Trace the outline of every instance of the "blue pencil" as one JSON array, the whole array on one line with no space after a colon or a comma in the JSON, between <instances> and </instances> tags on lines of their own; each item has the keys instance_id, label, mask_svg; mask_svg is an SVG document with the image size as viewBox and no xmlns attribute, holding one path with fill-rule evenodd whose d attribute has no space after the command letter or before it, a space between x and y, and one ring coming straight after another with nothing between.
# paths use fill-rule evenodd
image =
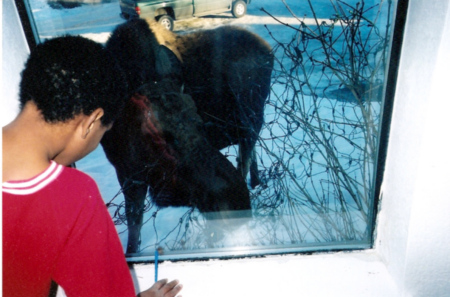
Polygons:
<instances>
[{"instance_id":1,"label":"blue pencil","mask_svg":"<svg viewBox=\"0 0 450 297\"><path fill-rule=\"evenodd\" d=\"M158 280L158 258L159 254L157 249L155 249L155 282L159 281Z\"/></svg>"}]
</instances>

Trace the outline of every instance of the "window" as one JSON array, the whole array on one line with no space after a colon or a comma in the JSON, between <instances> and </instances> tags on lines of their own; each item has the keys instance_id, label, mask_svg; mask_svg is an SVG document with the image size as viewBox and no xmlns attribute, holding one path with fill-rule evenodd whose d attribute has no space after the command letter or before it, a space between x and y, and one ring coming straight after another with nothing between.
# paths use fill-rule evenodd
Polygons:
<instances>
[{"instance_id":1,"label":"window","mask_svg":"<svg viewBox=\"0 0 450 297\"><path fill-rule=\"evenodd\" d=\"M230 143L235 138L229 130L213 130L219 126L217 121L201 117L197 120L201 128L194 136L205 136L207 143L199 154L182 161L185 150L181 149L174 154L178 159L174 163L184 165L172 174L163 163L163 173L157 179L152 175L150 192L145 181L129 173L119 184L115 168L106 157L102 146L78 163L77 167L94 177L100 188L130 261L153 260L156 250L162 259L187 259L330 250L361 249L371 247L378 187L377 172L382 171L383 155L382 129L386 129L386 117L390 110L385 97L387 85L397 1L387 0L336 0L278 1L264 0L246 5L246 17L233 18L234 11L226 11L217 16L177 19L175 14L167 13L174 20L174 33L184 36L201 29L233 24L255 33L272 47L274 59L261 125L254 118L259 105L240 109L234 113L222 107L223 100L201 108L196 101L198 113L211 106L220 106L214 112L225 112L224 118L231 114L235 118L240 116L239 127L251 132L241 139L241 145L222 145L223 141ZM118 0L81 4L85 1L27 0L25 6L31 21L31 31L36 42L63 34L78 34L105 43L116 26L126 22L120 17L121 7ZM230 61L218 61L226 71L235 71L231 77L238 77L244 90L255 82L247 72L251 68ZM252 162L244 179L236 167L243 168L240 149L246 145L250 147L248 160ZM251 57L257 54L253 43L242 53L234 51L230 58ZM196 83L191 82L184 93L192 95L185 100L194 100ZM233 101L243 100L236 88L227 89ZM143 189L145 202L141 205L131 202ZM182 189L169 187L167 181L184 182ZM233 40L226 40L214 50L226 50ZM142 226L133 237L129 231L132 224ZM142 224L132 211L137 208L143 212ZM204 75L202 68L194 68L190 76ZM165 133L163 142L178 141L170 138ZM142 168L154 168L154 163L145 163ZM132 198L125 204L124 192ZM129 143L114 143L118 148ZM252 172L257 172L257 179L250 177ZM153 151L155 159L162 157ZM255 134L255 145L250 140ZM135 168L137 176L141 169Z\"/></svg>"}]
</instances>

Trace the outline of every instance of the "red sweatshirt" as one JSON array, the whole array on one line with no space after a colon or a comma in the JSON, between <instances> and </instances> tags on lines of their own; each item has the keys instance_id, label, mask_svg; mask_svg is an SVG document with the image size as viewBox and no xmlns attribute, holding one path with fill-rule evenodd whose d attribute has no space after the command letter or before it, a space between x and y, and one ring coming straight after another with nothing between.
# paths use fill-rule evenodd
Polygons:
<instances>
[{"instance_id":1,"label":"red sweatshirt","mask_svg":"<svg viewBox=\"0 0 450 297\"><path fill-rule=\"evenodd\" d=\"M65 289L67 296L118 296L122 297L135 296L134 288L131 277L115 227L105 206L95 181L87 175L75 169L64 167L53 162L45 171L32 179L21 181L10 181L2 184L3 218L3 296L48 296L50 285L52 279Z\"/></svg>"}]
</instances>

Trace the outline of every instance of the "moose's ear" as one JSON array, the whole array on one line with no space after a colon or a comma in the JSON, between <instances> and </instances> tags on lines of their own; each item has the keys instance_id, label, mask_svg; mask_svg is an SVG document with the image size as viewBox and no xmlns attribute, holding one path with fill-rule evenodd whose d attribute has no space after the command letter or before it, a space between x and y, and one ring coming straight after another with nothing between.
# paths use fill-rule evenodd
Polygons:
<instances>
[{"instance_id":1,"label":"moose's ear","mask_svg":"<svg viewBox=\"0 0 450 297\"><path fill-rule=\"evenodd\" d=\"M175 79L182 81L182 67L181 63L176 56L170 49L163 45L159 45L156 51L156 71L160 79L168 78Z\"/></svg>"}]
</instances>

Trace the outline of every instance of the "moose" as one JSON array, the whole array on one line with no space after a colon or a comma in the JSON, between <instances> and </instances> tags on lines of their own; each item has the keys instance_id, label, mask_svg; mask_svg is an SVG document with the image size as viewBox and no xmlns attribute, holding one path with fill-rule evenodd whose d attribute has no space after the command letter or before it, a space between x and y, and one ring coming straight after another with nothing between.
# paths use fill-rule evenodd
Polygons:
<instances>
[{"instance_id":1,"label":"moose","mask_svg":"<svg viewBox=\"0 0 450 297\"><path fill-rule=\"evenodd\" d=\"M128 232L127 253L137 253L139 249L145 199L149 192L153 203L159 207L174 206L189 206L198 208L208 219L220 216L232 217L236 210L247 211L251 209L249 192L245 179L250 171L250 185L255 188L259 182L254 147L264 120L264 104L270 90L270 79L273 66L273 58L270 46L258 36L246 30L235 27L222 27L217 29L201 31L185 35L178 35L141 19L134 19L116 27L105 46L117 59L125 74L130 95L125 108L110 130L106 133L101 142L107 158L115 168L119 182L124 192ZM224 147L239 144L237 168L219 151Z\"/></svg>"}]
</instances>

